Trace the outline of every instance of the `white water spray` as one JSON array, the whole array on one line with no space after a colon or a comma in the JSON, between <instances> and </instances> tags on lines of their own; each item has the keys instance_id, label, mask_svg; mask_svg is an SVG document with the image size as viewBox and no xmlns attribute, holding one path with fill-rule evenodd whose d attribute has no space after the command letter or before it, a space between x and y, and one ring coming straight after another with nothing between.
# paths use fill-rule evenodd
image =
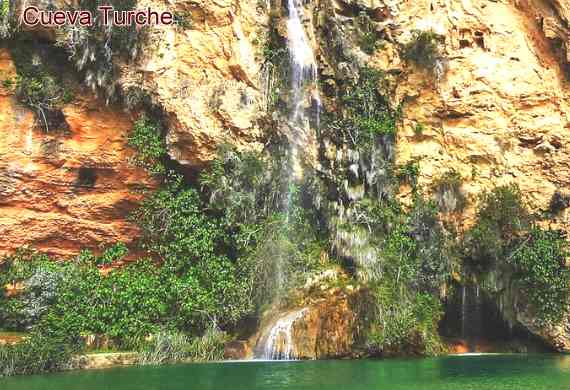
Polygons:
<instances>
[{"instance_id":1,"label":"white water spray","mask_svg":"<svg viewBox=\"0 0 570 390\"><path fill-rule=\"evenodd\" d=\"M308 310L306 308L293 312L278 320L276 322L271 328L266 338L262 357L269 360L293 360L297 358L295 348L294 350L293 327L294 323L304 317Z\"/></svg>"},{"instance_id":2,"label":"white water spray","mask_svg":"<svg viewBox=\"0 0 570 390\"><path fill-rule=\"evenodd\" d=\"M312 99L316 105L316 121L318 125L320 113L320 98L317 86L317 67L314 53L301 20L301 5L299 0L288 0L288 8L289 14L287 22L287 44L290 57L291 88L289 120L292 131L290 142L293 177L298 177L301 171L299 156L299 149L308 144L310 126L305 111L306 104Z\"/></svg>"},{"instance_id":3,"label":"white water spray","mask_svg":"<svg viewBox=\"0 0 570 390\"><path fill-rule=\"evenodd\" d=\"M294 200L293 183L301 179L302 175L301 159L312 139L310 117L307 113L307 107L316 107L315 122L318 127L321 102L317 86L317 67L314 53L308 36L303 26L302 19L303 8L300 0L287 0L288 9L287 30L287 46L289 54L290 78L288 125L290 131L288 135L290 163L286 173L288 178L287 200L284 206L288 224L290 211ZM301 319L308 311L304 308L277 319L259 339L255 357L273 360L290 360L296 358L295 341L293 335L293 329L295 322ZM285 283L282 262L288 260L280 258L275 261L275 268L277 288L281 289Z\"/></svg>"}]
</instances>

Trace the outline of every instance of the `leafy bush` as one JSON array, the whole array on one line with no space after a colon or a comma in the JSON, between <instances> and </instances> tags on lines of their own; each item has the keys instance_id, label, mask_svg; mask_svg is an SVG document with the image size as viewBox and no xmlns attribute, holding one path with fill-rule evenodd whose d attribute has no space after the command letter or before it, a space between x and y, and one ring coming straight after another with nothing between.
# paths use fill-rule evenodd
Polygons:
<instances>
[{"instance_id":1,"label":"leafy bush","mask_svg":"<svg viewBox=\"0 0 570 390\"><path fill-rule=\"evenodd\" d=\"M115 76L119 73L115 59L119 56L129 60L135 60L141 51L148 28L141 28L134 24L127 26L105 26L96 21L93 26L87 27L75 25L66 25L56 31L56 45L65 49L76 68L84 74L86 84L95 91L102 91L108 101L117 97L118 87ZM77 5L77 9L89 11L94 15L99 15L98 7L104 5L111 5L115 11L127 11L134 10L136 6L136 0L80 0Z\"/></svg>"},{"instance_id":2,"label":"leafy bush","mask_svg":"<svg viewBox=\"0 0 570 390\"><path fill-rule=\"evenodd\" d=\"M363 51L367 54L373 54L378 47L377 36L374 25L371 19L365 12L361 12L358 17L356 23L358 30L358 41L359 45Z\"/></svg>"},{"instance_id":3,"label":"leafy bush","mask_svg":"<svg viewBox=\"0 0 570 390\"><path fill-rule=\"evenodd\" d=\"M467 200L461 189L463 179L459 173L452 169L442 175L434 180L432 185L435 193L437 203L440 209L445 212L450 212L463 210L467 204Z\"/></svg>"},{"instance_id":4,"label":"leafy bush","mask_svg":"<svg viewBox=\"0 0 570 390\"><path fill-rule=\"evenodd\" d=\"M120 242L104 250L104 251L100 257L96 258L96 265L110 265L117 261L121 260L123 258L128 254L128 248L124 243Z\"/></svg>"},{"instance_id":5,"label":"leafy bush","mask_svg":"<svg viewBox=\"0 0 570 390\"><path fill-rule=\"evenodd\" d=\"M536 313L535 317L538 323L542 325L559 323L563 316L567 312L570 295L570 270L566 269L565 262L568 255L568 245L563 236L558 231L543 230L538 227L533 227L530 233L512 252L507 259L510 264L514 266L516 272L515 276L519 281Z\"/></svg>"},{"instance_id":6,"label":"leafy bush","mask_svg":"<svg viewBox=\"0 0 570 390\"><path fill-rule=\"evenodd\" d=\"M482 195L476 223L465 235L463 246L464 255L468 266L477 272L485 272L494 264L505 258L507 251L512 245L530 226L531 218L523 203L520 191L516 185L499 186L493 190Z\"/></svg>"},{"instance_id":7,"label":"leafy bush","mask_svg":"<svg viewBox=\"0 0 570 390\"><path fill-rule=\"evenodd\" d=\"M240 152L228 145L223 145L219 150L217 158L212 161L210 168L199 177L203 189L208 193L208 204L210 208L222 211L226 224L236 226L259 223L277 211L281 210L286 201L287 191L287 178L283 177L283 168L280 162L285 156L275 155L270 159L258 152L250 151L244 151Z\"/></svg>"},{"instance_id":8,"label":"leafy bush","mask_svg":"<svg viewBox=\"0 0 570 390\"><path fill-rule=\"evenodd\" d=\"M189 357L191 361L209 361L222 360L224 356L224 347L226 342L229 341L227 334L214 327L209 327L202 336L193 339L188 352Z\"/></svg>"},{"instance_id":9,"label":"leafy bush","mask_svg":"<svg viewBox=\"0 0 570 390\"><path fill-rule=\"evenodd\" d=\"M64 104L68 103L74 98L71 90L67 87L59 73L60 69L55 69L49 64L48 57L40 50L35 48L32 42L28 41L24 37L11 47L11 53L15 63L17 72L15 83L15 94L19 101L28 107L34 112L37 125L46 131L62 129L67 131L67 123L61 110Z\"/></svg>"},{"instance_id":10,"label":"leafy bush","mask_svg":"<svg viewBox=\"0 0 570 390\"><path fill-rule=\"evenodd\" d=\"M161 133L160 126L143 116L135 122L132 130L129 135L128 144L137 151L133 159L135 164L146 169L154 175L163 174L166 172L164 161L167 154L165 143Z\"/></svg>"},{"instance_id":11,"label":"leafy bush","mask_svg":"<svg viewBox=\"0 0 570 390\"><path fill-rule=\"evenodd\" d=\"M437 355L443 350L437 329L439 321L443 313L441 302L430 294L420 293L409 295L401 293L387 285L379 285L372 288L375 308L371 309L374 319L370 325L366 340L366 346L369 353L373 355L418 354Z\"/></svg>"},{"instance_id":12,"label":"leafy bush","mask_svg":"<svg viewBox=\"0 0 570 390\"><path fill-rule=\"evenodd\" d=\"M196 326L198 322L204 325L213 319L220 321L220 325L233 323L250 310L250 303L248 299L248 278L238 277L244 272L244 266L240 261L228 258L225 254L231 253L232 237L228 235L220 219L207 213L197 192L191 188L185 188L179 178L171 181L166 188L160 189L144 201L142 207L136 212L135 219L140 225L142 230L143 247L162 259L165 268L176 274L180 279L178 286L182 298L180 303L181 319L186 327Z\"/></svg>"},{"instance_id":13,"label":"leafy bush","mask_svg":"<svg viewBox=\"0 0 570 390\"><path fill-rule=\"evenodd\" d=\"M162 331L152 336L150 340L144 344L143 348L140 353L139 364L158 364L193 361L197 362L218 360L222 360L224 355L224 347L228 339L227 335L223 332L214 327L209 327L202 336L191 338L181 332L173 331L170 332Z\"/></svg>"},{"instance_id":14,"label":"leafy bush","mask_svg":"<svg viewBox=\"0 0 570 390\"><path fill-rule=\"evenodd\" d=\"M80 350L80 346L71 344L66 339L45 336L40 333L33 333L29 338L17 344L0 346L0 377L7 376L60 371L70 367L72 356Z\"/></svg>"},{"instance_id":15,"label":"leafy bush","mask_svg":"<svg viewBox=\"0 0 570 390\"><path fill-rule=\"evenodd\" d=\"M411 40L403 47L402 54L403 59L407 61L412 62L418 66L431 72L435 72L437 68L439 59L441 55L436 32L430 31L425 31L415 30L413 32Z\"/></svg>"},{"instance_id":16,"label":"leafy bush","mask_svg":"<svg viewBox=\"0 0 570 390\"><path fill-rule=\"evenodd\" d=\"M420 169L418 161L412 160L406 163L398 168L396 174L399 180L404 183L410 184L415 192L417 188L417 181L420 173Z\"/></svg>"},{"instance_id":17,"label":"leafy bush","mask_svg":"<svg viewBox=\"0 0 570 390\"><path fill-rule=\"evenodd\" d=\"M13 20L10 7L10 0L0 0L0 38L3 39L9 38L12 32L13 28Z\"/></svg>"},{"instance_id":18,"label":"leafy bush","mask_svg":"<svg viewBox=\"0 0 570 390\"><path fill-rule=\"evenodd\" d=\"M159 364L179 362L187 360L189 347L190 347L190 340L188 336L180 332L169 332L161 331L151 336L151 340L144 345L139 357L139 364L152 364L154 365Z\"/></svg>"}]
</instances>

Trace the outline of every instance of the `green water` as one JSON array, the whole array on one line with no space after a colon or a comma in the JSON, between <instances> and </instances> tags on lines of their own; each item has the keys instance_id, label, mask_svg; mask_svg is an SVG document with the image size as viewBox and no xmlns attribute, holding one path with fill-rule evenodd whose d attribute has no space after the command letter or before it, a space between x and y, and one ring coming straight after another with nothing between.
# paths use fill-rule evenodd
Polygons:
<instances>
[{"instance_id":1,"label":"green water","mask_svg":"<svg viewBox=\"0 0 570 390\"><path fill-rule=\"evenodd\" d=\"M49 375L0 379L0 389L5 390L181 390L197 389L202 390L217 389L221 390L260 389L348 389L352 390L367 389L445 389L487 389L491 390L514 389L570 389L570 356L552 355L488 355L484 356L463 356L410 360L285 362L245 362L148 367L137 367L106 370L80 371Z\"/></svg>"}]
</instances>

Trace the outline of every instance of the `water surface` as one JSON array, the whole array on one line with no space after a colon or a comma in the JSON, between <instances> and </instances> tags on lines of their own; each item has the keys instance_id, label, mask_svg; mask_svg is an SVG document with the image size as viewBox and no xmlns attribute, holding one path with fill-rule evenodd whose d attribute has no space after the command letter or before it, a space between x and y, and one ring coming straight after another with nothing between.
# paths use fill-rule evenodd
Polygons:
<instances>
[{"instance_id":1,"label":"water surface","mask_svg":"<svg viewBox=\"0 0 570 390\"><path fill-rule=\"evenodd\" d=\"M177 365L172 366L120 368L107 370L80 371L57 374L0 379L0 389L5 390L197 390L305 389L309 390L344 389L356 390L365 389L379 389L396 390L400 389L455 390L487 389L492 390L515 389L546 389L550 390L570 389L570 356L558 355L485 355L481 356L454 356L438 358L406 360L315 361L293 362L243 362Z\"/></svg>"}]
</instances>

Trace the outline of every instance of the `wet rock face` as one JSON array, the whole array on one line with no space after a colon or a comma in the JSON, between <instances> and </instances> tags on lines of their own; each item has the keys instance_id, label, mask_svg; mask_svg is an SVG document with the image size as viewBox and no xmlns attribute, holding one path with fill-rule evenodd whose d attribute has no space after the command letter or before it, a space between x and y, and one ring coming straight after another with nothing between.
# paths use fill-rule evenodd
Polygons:
<instances>
[{"instance_id":1,"label":"wet rock face","mask_svg":"<svg viewBox=\"0 0 570 390\"><path fill-rule=\"evenodd\" d=\"M13 86L1 85L0 90L0 217L0 255L10 253L23 246L27 245L55 255L68 256L74 255L84 248L96 249L120 241L129 243L136 238L138 233L136 227L125 219L141 198L134 190L153 187L153 182L143 170L133 167L128 161L133 151L127 147L127 133L132 127L132 119L121 111L105 106L104 102L97 100L87 91L77 93L73 102L65 105L62 110L68 127L66 131L56 130L47 132L35 126L34 115L30 110L19 104L14 95ZM15 79L15 68L8 50L0 49L0 68L4 79Z\"/></svg>"},{"instance_id":2,"label":"wet rock face","mask_svg":"<svg viewBox=\"0 0 570 390\"><path fill-rule=\"evenodd\" d=\"M354 341L357 317L351 306L349 297L343 293L335 294L323 298L303 308L287 311L272 317L271 321L262 326L255 344L254 353L256 358L275 359L322 359L344 357L352 354Z\"/></svg>"}]
</instances>

